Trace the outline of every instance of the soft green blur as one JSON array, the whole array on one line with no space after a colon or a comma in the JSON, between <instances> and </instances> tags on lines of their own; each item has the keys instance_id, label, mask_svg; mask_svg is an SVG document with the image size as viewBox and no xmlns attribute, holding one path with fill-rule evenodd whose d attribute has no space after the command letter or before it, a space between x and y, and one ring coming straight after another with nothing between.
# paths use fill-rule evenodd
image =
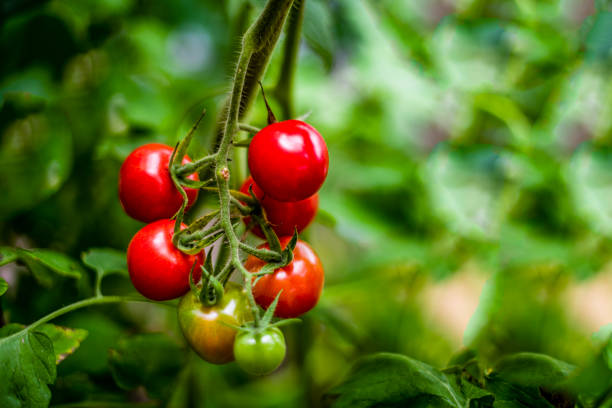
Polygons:
<instances>
[{"instance_id":1,"label":"soft green blur","mask_svg":"<svg viewBox=\"0 0 612 408\"><path fill-rule=\"evenodd\" d=\"M326 270L326 284L320 304L297 325L284 328L289 354L282 368L270 377L250 378L233 364L218 367L206 364L191 353L168 389L124 391L117 386L107 366L108 349L117 347L118 340L137 333L164 332L184 347L173 309L145 305L98 308L70 314L58 323L90 331L78 351L59 365L52 404L82 401L157 401L172 407L319 407L322 393L338 382L358 356L377 351L398 352L440 367L464 347L472 348L490 362L512 351L542 352L571 363L582 364L594 350L591 335L612 318L612 0L307 0L303 40L296 75L295 107L325 137L330 153L330 174L320 193L320 212L314 225L302 235L318 251ZM193 159L209 152L217 118L229 86L242 32L261 9L261 0L195 0L138 2L130 0L37 0L28 2L7 1L0 11L0 244L54 249L78 257L91 246L124 249L141 224L124 215L117 197L117 174L123 158L136 146L155 140L172 145L189 129L204 107L208 112L189 150ZM12 289L2 300L8 321L25 323L91 292L91 282L57 281L51 289L39 285L24 267L0 269ZM282 59L282 37L263 81L273 109L281 113L274 91ZM103 288L108 294L134 291L125 276L111 276ZM267 112L259 96L247 122L262 128ZM244 151L237 153L233 182L237 187L246 173ZM192 217L215 206L214 196L203 195Z\"/></svg>"}]
</instances>

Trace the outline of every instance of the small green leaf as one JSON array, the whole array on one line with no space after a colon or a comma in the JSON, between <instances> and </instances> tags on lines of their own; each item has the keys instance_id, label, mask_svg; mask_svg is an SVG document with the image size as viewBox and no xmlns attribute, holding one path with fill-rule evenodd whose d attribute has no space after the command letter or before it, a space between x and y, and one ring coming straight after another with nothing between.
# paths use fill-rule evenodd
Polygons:
<instances>
[{"instance_id":1,"label":"small green leaf","mask_svg":"<svg viewBox=\"0 0 612 408\"><path fill-rule=\"evenodd\" d=\"M95 270L103 276L115 273L123 274L127 274L127 269L126 256L125 252L108 248L93 248L82 254L82 259L84 264Z\"/></svg>"},{"instance_id":2,"label":"small green leaf","mask_svg":"<svg viewBox=\"0 0 612 408\"><path fill-rule=\"evenodd\" d=\"M36 331L21 331L23 326L16 324L11 324L0 329L0 382L0 406L4 408L30 408L47 407L52 396L47 384L54 383L56 376L56 360L51 339L44 333Z\"/></svg>"},{"instance_id":3,"label":"small green leaf","mask_svg":"<svg viewBox=\"0 0 612 408\"><path fill-rule=\"evenodd\" d=\"M67 256L61 253L45 249L16 249L20 259L30 268L32 272L39 281L44 284L50 284L52 277L44 270L49 270L61 276L77 279L81 278L82 269L78 262Z\"/></svg>"},{"instance_id":4,"label":"small green leaf","mask_svg":"<svg viewBox=\"0 0 612 408\"><path fill-rule=\"evenodd\" d=\"M110 350L109 363L113 377L118 385L123 389L130 390L143 385L152 396L159 397L166 395L171 391L173 384L185 362L185 354L179 345L167 336L162 334L147 334L121 339L116 348Z\"/></svg>"},{"instance_id":5,"label":"small green leaf","mask_svg":"<svg viewBox=\"0 0 612 408\"><path fill-rule=\"evenodd\" d=\"M75 329L53 325L54 324L46 324L35 331L44 333L52 342L55 355L55 362L58 364L75 351L87 336L87 331L82 329Z\"/></svg>"},{"instance_id":6,"label":"small green leaf","mask_svg":"<svg viewBox=\"0 0 612 408\"><path fill-rule=\"evenodd\" d=\"M468 383L450 375L446 375L434 368L422 362L400 355L388 353L381 353L361 359L355 366L344 383L333 389L326 395L326 399L332 402L332 407L337 408L349 407L354 408L382 406L387 407L401 407L425 404L431 406L463 408L471 405L482 398L483 405L491 404L493 399L491 394Z\"/></svg>"},{"instance_id":7,"label":"small green leaf","mask_svg":"<svg viewBox=\"0 0 612 408\"><path fill-rule=\"evenodd\" d=\"M1 276L0 278L0 296L4 295L8 289L8 284Z\"/></svg>"},{"instance_id":8,"label":"small green leaf","mask_svg":"<svg viewBox=\"0 0 612 408\"><path fill-rule=\"evenodd\" d=\"M0 247L0 266L16 261L18 257L16 249L9 247Z\"/></svg>"}]
</instances>

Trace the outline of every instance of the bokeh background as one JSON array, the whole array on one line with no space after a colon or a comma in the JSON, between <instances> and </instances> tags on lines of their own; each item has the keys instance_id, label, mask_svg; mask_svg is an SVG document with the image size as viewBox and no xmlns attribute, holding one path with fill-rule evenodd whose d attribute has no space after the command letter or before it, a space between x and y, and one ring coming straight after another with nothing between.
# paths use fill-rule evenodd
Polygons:
<instances>
[{"instance_id":1,"label":"bokeh background","mask_svg":"<svg viewBox=\"0 0 612 408\"><path fill-rule=\"evenodd\" d=\"M273 376L251 379L232 364L220 367L207 364L188 351L177 328L174 310L150 305L99 307L72 313L57 322L90 332L78 351L60 364L51 405L93 406L89 401L180 407L319 407L323 393L340 380L357 357L376 351L394 351L442 368L454 354L468 347L488 362L515 351L541 352L577 365L586 361L596 348L591 336L612 320L612 1L586 0L307 0L295 87L295 108L324 135L330 151L330 174L320 194L320 215L303 236L318 251L326 270L326 285L320 304L297 325L285 328L290 353L282 368ZM153 140L173 145L190 127L204 107L209 111L190 148L191 158L210 152L218 112L228 90L241 34L265 2L258 0L184 0L176 1L118 0L7 0L0 7L0 243L9 246L48 248L78 257L90 247L123 249L141 225L123 213L117 197L117 174L123 158L135 147ZM91 292L91 280L39 276L23 266L6 265L0 271L11 287L2 299L5 321L26 323ZM160 333L170 339L162 353L152 353L143 384L121 381L108 368L109 349L121 348L121 342L145 333ZM275 94L282 56L282 36L263 81L273 107L281 117ZM132 293L128 278L119 274L105 281L105 293ZM259 96L247 121L256 126L265 126L266 109ZM237 187L246 175L244 152L239 152L232 179ZM192 217L215 206L215 197L203 194Z\"/></svg>"}]
</instances>

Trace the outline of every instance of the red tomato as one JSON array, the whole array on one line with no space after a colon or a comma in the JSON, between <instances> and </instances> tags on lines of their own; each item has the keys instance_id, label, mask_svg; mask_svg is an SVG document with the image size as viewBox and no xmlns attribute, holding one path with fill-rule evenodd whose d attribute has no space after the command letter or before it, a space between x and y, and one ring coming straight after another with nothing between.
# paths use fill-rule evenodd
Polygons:
<instances>
[{"instance_id":1,"label":"red tomato","mask_svg":"<svg viewBox=\"0 0 612 408\"><path fill-rule=\"evenodd\" d=\"M253 181L252 177L248 177L243 184L240 191L249 195L249 187L253 185L253 192L260 202L266 213L267 219L278 236L292 236L296 227L300 233L304 229L311 223L315 216L318 208L318 194L316 193L307 199L295 202L284 202L273 199L257 186ZM264 235L259 226L255 226L251 231L256 235L263 238ZM245 217L244 221L247 226L250 222L250 217Z\"/></svg>"},{"instance_id":2,"label":"red tomato","mask_svg":"<svg viewBox=\"0 0 612 408\"><path fill-rule=\"evenodd\" d=\"M119 184L119 198L126 213L133 218L147 223L160 219L171 218L179 209L183 201L182 196L173 184L168 167L173 149L167 145L152 143L137 148L126 158L120 169ZM188 198L188 208L194 203L198 194L198 189L185 188ZM194 173L187 177L192 180L199 180L198 175ZM182 164L192 162L186 155L183 159Z\"/></svg>"},{"instance_id":3,"label":"red tomato","mask_svg":"<svg viewBox=\"0 0 612 408\"><path fill-rule=\"evenodd\" d=\"M310 246L299 239L293 253L294 257L292 262L286 266L276 270L271 274L263 276L256 284L252 290L256 301L260 306L267 309L276 297L278 293L282 290L275 312L275 316L285 318L297 317L311 310L317 303L322 291L324 280L324 274L322 265L318 257ZM257 272L264 266L265 262L251 255L246 259L245 268L251 272ZM290 240L290 237L284 237L280 239L283 249ZM267 244L261 247L270 248Z\"/></svg>"},{"instance_id":4,"label":"red tomato","mask_svg":"<svg viewBox=\"0 0 612 408\"><path fill-rule=\"evenodd\" d=\"M128 247L127 254L127 261L129 274L134 287L144 296L153 300L167 300L179 297L190 291L189 276L192 265L196 262L194 270L194 281L199 281L201 274L201 266L205 257L203 252L196 255L187 255L176 248L172 243L173 232L175 221L166 219L146 225L135 234ZM183 223L180 228L187 228Z\"/></svg>"},{"instance_id":5,"label":"red tomato","mask_svg":"<svg viewBox=\"0 0 612 408\"><path fill-rule=\"evenodd\" d=\"M256 134L251 141L248 152L248 159L249 167L252 177L259 187L273 198L280 201L300 201L312 196L319 190L327 175L329 162L327 146L319 133L311 126L299 120L288 120L268 125Z\"/></svg>"}]
</instances>

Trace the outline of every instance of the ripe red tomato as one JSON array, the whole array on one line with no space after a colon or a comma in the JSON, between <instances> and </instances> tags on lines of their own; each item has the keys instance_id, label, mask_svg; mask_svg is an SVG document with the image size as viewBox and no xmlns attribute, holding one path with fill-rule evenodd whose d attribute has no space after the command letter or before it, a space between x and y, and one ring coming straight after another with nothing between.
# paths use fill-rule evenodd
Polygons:
<instances>
[{"instance_id":1,"label":"ripe red tomato","mask_svg":"<svg viewBox=\"0 0 612 408\"><path fill-rule=\"evenodd\" d=\"M267 309L274 300L278 293L282 290L275 312L275 316L285 318L297 317L311 310L317 303L322 291L324 280L324 274L322 265L318 257L310 246L299 239L293 252L294 258L292 262L286 266L275 270L272 274L261 277L254 287L253 292L256 302L262 307ZM251 272L257 272L264 266L265 262L251 255L246 259L245 268ZM283 248L290 242L290 237L282 237L280 241ZM267 244L261 247L270 248Z\"/></svg>"},{"instance_id":2,"label":"ripe red tomato","mask_svg":"<svg viewBox=\"0 0 612 408\"><path fill-rule=\"evenodd\" d=\"M150 299L159 301L177 298L185 294L190 289L189 280L190 271L195 261L194 280L198 282L202 273L200 268L204 259L204 252L194 255L184 254L173 245L172 238L175 221L164 219L147 225L136 233L129 244L127 252L127 261L129 274L134 287L144 296ZM182 223L181 228L187 227Z\"/></svg>"},{"instance_id":3,"label":"ripe red tomato","mask_svg":"<svg viewBox=\"0 0 612 408\"><path fill-rule=\"evenodd\" d=\"M252 316L246 292L242 286L232 282L228 282L225 288L225 292L221 300L213 306L207 307L200 303L196 296L190 290L181 300L178 307L178 321L184 336L190 345L204 360L216 364L223 364L234 360L234 342L237 332L232 326L241 326L244 322L252 320Z\"/></svg>"},{"instance_id":4,"label":"ripe red tomato","mask_svg":"<svg viewBox=\"0 0 612 408\"><path fill-rule=\"evenodd\" d=\"M181 195L174 185L168 168L170 159L173 149L166 145L153 143L144 145L136 149L126 158L121 167L119 178L119 195L120 201L126 213L133 218L147 223L160 219L171 218L179 209L182 204L183 200ZM198 189L185 188L188 198L188 208L194 203L198 194ZM194 173L187 177L192 180L199 180L198 175ZM181 164L192 162L186 155Z\"/></svg>"},{"instance_id":5,"label":"ripe red tomato","mask_svg":"<svg viewBox=\"0 0 612 408\"><path fill-rule=\"evenodd\" d=\"M294 232L296 226L299 233L311 223L315 216L318 208L318 193L304 200L293 202L284 202L273 199L257 186L250 176L243 184L240 191L248 195L250 186L253 185L253 192L260 202L266 213L267 219L278 236L291 236ZM263 238L264 235L259 226L255 226L251 231L256 235ZM245 217L244 221L247 226L250 222L250 217Z\"/></svg>"},{"instance_id":6,"label":"ripe red tomato","mask_svg":"<svg viewBox=\"0 0 612 408\"><path fill-rule=\"evenodd\" d=\"M327 147L321 135L311 126L299 120L288 120L268 125L256 134L251 141L248 152L248 161L251 174L258 186L273 198L280 201L298 201L306 199L317 192L326 178L329 160Z\"/></svg>"}]
</instances>

